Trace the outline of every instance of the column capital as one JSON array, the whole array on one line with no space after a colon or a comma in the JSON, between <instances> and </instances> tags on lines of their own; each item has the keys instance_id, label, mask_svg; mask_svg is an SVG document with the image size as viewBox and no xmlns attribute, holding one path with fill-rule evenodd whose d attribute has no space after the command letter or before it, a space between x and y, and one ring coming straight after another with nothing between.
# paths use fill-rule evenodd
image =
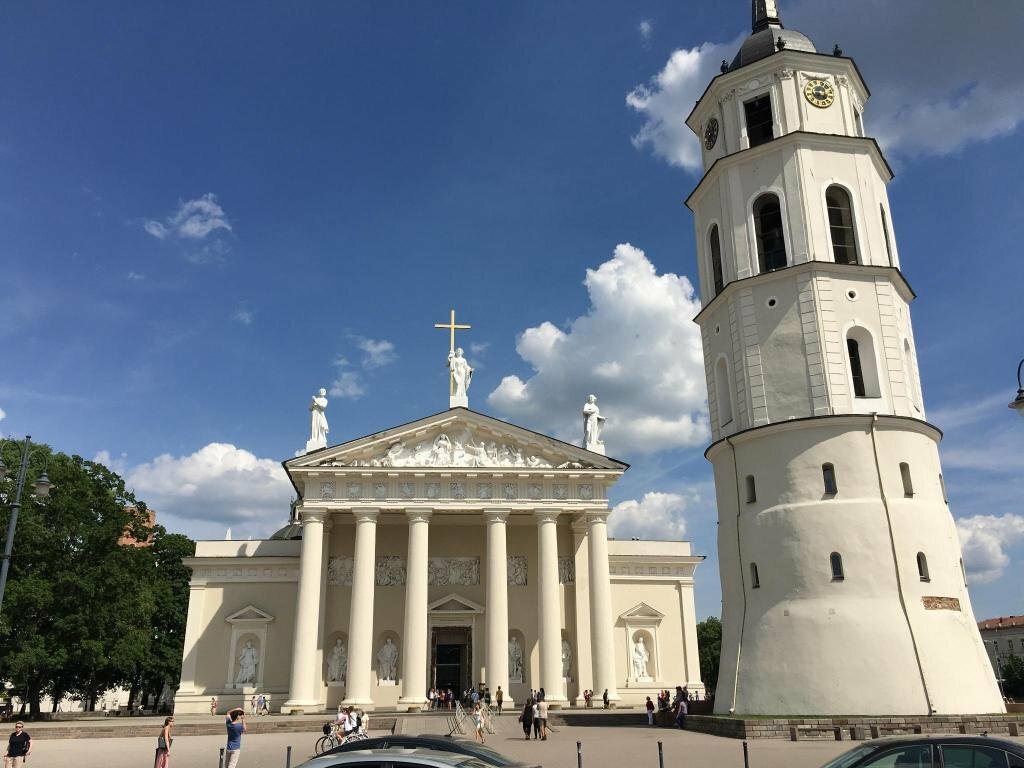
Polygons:
<instances>
[{"instance_id":1,"label":"column capital","mask_svg":"<svg viewBox=\"0 0 1024 768\"><path fill-rule=\"evenodd\" d=\"M588 526L597 523L607 523L611 510L604 507L595 507L582 510L581 518Z\"/></svg>"},{"instance_id":2,"label":"column capital","mask_svg":"<svg viewBox=\"0 0 1024 768\"><path fill-rule=\"evenodd\" d=\"M355 507L351 510L357 523L364 522L376 522L379 516L380 509L376 507Z\"/></svg>"},{"instance_id":3,"label":"column capital","mask_svg":"<svg viewBox=\"0 0 1024 768\"><path fill-rule=\"evenodd\" d=\"M312 523L317 522L322 524L326 523L330 515L329 510L323 509L318 509L307 507L300 508L300 519L303 526Z\"/></svg>"},{"instance_id":4,"label":"column capital","mask_svg":"<svg viewBox=\"0 0 1024 768\"><path fill-rule=\"evenodd\" d=\"M484 509L483 515L487 523L500 523L507 524L509 513L510 515L510 510L506 509Z\"/></svg>"},{"instance_id":5,"label":"column capital","mask_svg":"<svg viewBox=\"0 0 1024 768\"><path fill-rule=\"evenodd\" d=\"M406 507L405 512L409 523L420 522L429 522L434 510L432 507Z\"/></svg>"},{"instance_id":6,"label":"column capital","mask_svg":"<svg viewBox=\"0 0 1024 768\"><path fill-rule=\"evenodd\" d=\"M539 526L545 524L543 523L552 522L557 523L557 520L560 514L560 510L544 508L537 508L532 511Z\"/></svg>"}]
</instances>

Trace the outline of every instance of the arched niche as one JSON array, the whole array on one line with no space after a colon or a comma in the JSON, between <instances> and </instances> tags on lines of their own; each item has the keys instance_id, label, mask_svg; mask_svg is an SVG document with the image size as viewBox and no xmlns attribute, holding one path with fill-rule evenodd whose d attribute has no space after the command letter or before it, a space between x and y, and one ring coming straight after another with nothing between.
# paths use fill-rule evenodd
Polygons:
<instances>
[{"instance_id":1,"label":"arched niche","mask_svg":"<svg viewBox=\"0 0 1024 768\"><path fill-rule=\"evenodd\" d=\"M256 692L263 687L268 625L275 619L272 615L252 605L248 605L224 618L231 628L227 653L227 671L225 689L247 692Z\"/></svg>"},{"instance_id":2,"label":"arched niche","mask_svg":"<svg viewBox=\"0 0 1024 768\"><path fill-rule=\"evenodd\" d=\"M323 678L325 685L329 688L336 688L345 689L347 682L349 643L348 634L340 631L329 634L326 639L323 656Z\"/></svg>"},{"instance_id":3,"label":"arched niche","mask_svg":"<svg viewBox=\"0 0 1024 768\"><path fill-rule=\"evenodd\" d=\"M641 603L620 615L619 622L626 632L627 670L627 686L648 686L660 679L660 652L658 638L660 624L664 618L663 614L645 603Z\"/></svg>"},{"instance_id":4,"label":"arched niche","mask_svg":"<svg viewBox=\"0 0 1024 768\"><path fill-rule=\"evenodd\" d=\"M399 636L395 631L388 630L378 634L373 647L373 665L378 687L393 687L397 686L401 677L401 667L403 660L401 656L401 645Z\"/></svg>"}]
</instances>

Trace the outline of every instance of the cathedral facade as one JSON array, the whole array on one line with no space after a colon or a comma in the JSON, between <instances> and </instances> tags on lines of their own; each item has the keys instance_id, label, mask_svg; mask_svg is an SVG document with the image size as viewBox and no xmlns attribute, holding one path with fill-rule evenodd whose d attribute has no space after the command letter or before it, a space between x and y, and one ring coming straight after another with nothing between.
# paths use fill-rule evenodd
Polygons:
<instances>
[{"instance_id":1,"label":"cathedral facade","mask_svg":"<svg viewBox=\"0 0 1024 768\"><path fill-rule=\"evenodd\" d=\"M206 712L215 695L223 712L258 692L270 695L275 711L316 713L342 704L407 711L423 708L429 688L451 688L457 695L470 686L501 687L508 707L541 687L553 706L583 705L583 690L637 706L658 690L683 685L702 697L694 604L694 570L701 560L684 541L618 541L607 537L608 491L628 467L624 463L461 407L466 389L453 386L449 411L332 447L325 447L326 421L314 398L311 451L284 463L298 496L295 521L267 541L199 541L194 559L181 681L175 700L177 712Z\"/></svg>"},{"instance_id":2,"label":"cathedral facade","mask_svg":"<svg viewBox=\"0 0 1024 768\"><path fill-rule=\"evenodd\" d=\"M704 175L686 202L694 214L703 309L697 317L703 343L713 441L706 454L714 469L719 516L718 547L723 596L723 640L715 712L767 715L994 713L1005 711L973 616L955 524L947 503L938 449L941 431L926 420L909 307L915 295L901 270L886 187L893 174L877 143L865 133L864 116L869 93L854 62L839 50L820 54L807 37L782 25L774 0L753 1L753 30L731 63L724 62L686 121L702 142Z\"/></svg>"}]
</instances>

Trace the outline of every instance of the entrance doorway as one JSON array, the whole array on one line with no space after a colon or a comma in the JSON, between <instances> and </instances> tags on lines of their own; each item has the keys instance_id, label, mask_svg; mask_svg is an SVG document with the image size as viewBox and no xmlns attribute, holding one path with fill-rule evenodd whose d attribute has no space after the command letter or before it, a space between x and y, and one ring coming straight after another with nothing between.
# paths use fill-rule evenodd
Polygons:
<instances>
[{"instance_id":1,"label":"entrance doorway","mask_svg":"<svg viewBox=\"0 0 1024 768\"><path fill-rule=\"evenodd\" d=\"M472 631L470 627L437 627L432 630L431 639L431 676L433 688L450 689L458 696L472 684L470 673L472 666Z\"/></svg>"}]
</instances>

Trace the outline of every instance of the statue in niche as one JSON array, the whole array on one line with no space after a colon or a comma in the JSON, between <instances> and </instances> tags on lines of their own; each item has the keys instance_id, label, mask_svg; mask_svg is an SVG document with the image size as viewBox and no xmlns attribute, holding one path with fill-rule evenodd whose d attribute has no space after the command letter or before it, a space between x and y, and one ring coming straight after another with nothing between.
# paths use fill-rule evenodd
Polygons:
<instances>
[{"instance_id":1,"label":"statue in niche","mask_svg":"<svg viewBox=\"0 0 1024 768\"><path fill-rule=\"evenodd\" d=\"M509 677L510 681L523 682L523 651L516 636L513 635L508 642L508 655Z\"/></svg>"},{"instance_id":2,"label":"statue in niche","mask_svg":"<svg viewBox=\"0 0 1024 768\"><path fill-rule=\"evenodd\" d=\"M393 682L397 680L397 662L399 654L398 649L394 644L392 639L389 637L377 653L377 674L379 681L389 681Z\"/></svg>"},{"instance_id":3,"label":"statue in niche","mask_svg":"<svg viewBox=\"0 0 1024 768\"><path fill-rule=\"evenodd\" d=\"M604 454L604 444L600 437L606 418L601 416L596 395L592 394L588 396L587 401L582 410L583 417L584 449Z\"/></svg>"},{"instance_id":4,"label":"statue in niche","mask_svg":"<svg viewBox=\"0 0 1024 768\"><path fill-rule=\"evenodd\" d=\"M339 637L336 642L328 657L327 664L327 673L328 682L339 682L344 683L347 676L347 652L343 642Z\"/></svg>"},{"instance_id":5,"label":"statue in niche","mask_svg":"<svg viewBox=\"0 0 1024 768\"><path fill-rule=\"evenodd\" d=\"M472 375L474 370L464 358L464 352L462 348L458 348L448 355L448 366L450 370L450 396L455 397L467 397Z\"/></svg>"},{"instance_id":6,"label":"statue in niche","mask_svg":"<svg viewBox=\"0 0 1024 768\"><path fill-rule=\"evenodd\" d=\"M572 653L570 645L567 640L563 639L561 643L562 678L569 678L572 658Z\"/></svg>"},{"instance_id":7,"label":"statue in niche","mask_svg":"<svg viewBox=\"0 0 1024 768\"><path fill-rule=\"evenodd\" d=\"M306 446L306 452L326 447L329 428L325 413L328 403L326 389L322 388L313 396L308 409L311 414L311 434Z\"/></svg>"},{"instance_id":8,"label":"statue in niche","mask_svg":"<svg viewBox=\"0 0 1024 768\"><path fill-rule=\"evenodd\" d=\"M235 681L236 685L254 685L257 681L258 654L252 640L247 639L241 653L237 659L239 665L239 669Z\"/></svg>"},{"instance_id":9,"label":"statue in niche","mask_svg":"<svg viewBox=\"0 0 1024 768\"><path fill-rule=\"evenodd\" d=\"M632 663L634 678L638 680L650 679L648 672L647 666L649 659L649 652L645 645L644 639L641 634L635 641L632 653Z\"/></svg>"}]
</instances>

